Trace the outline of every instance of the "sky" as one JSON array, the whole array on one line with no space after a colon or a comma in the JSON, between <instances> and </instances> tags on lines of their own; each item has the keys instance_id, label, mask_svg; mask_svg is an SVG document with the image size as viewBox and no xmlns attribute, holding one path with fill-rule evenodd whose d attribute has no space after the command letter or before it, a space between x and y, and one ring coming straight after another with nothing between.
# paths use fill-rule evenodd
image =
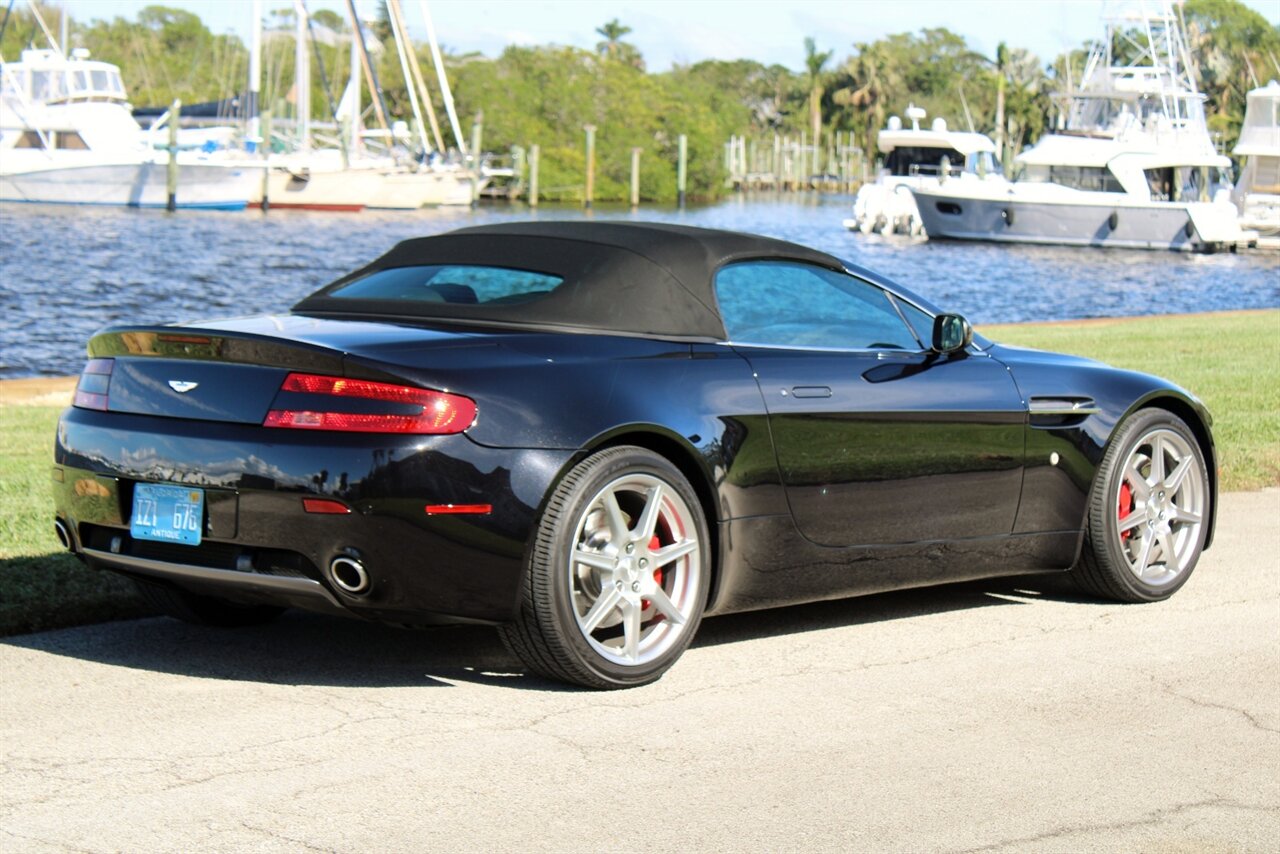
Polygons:
<instances>
[{"instance_id":1,"label":"sky","mask_svg":"<svg viewBox=\"0 0 1280 854\"><path fill-rule=\"evenodd\" d=\"M431 0L430 9L440 41L450 49L496 56L507 45L563 44L590 49L601 39L593 30L614 17L633 30L625 39L640 49L651 71L708 59L749 59L799 70L803 64L803 38L813 35L820 50L834 50L837 61L850 54L854 43L872 41L887 34L942 26L965 36L971 48L992 57L999 42L1029 49L1047 63L1064 51L1100 34L1103 0ZM78 21L119 16L131 19L146 5L159 4L193 11L216 33L235 32L248 44L252 0L56 0ZM413 39L425 40L425 29L417 0L401 0ZM1280 0L1244 0L1273 24L1280 24ZM306 0L309 11L325 8L345 14L345 0ZM375 15L375 0L355 0L361 15ZM265 9L292 7L288 0L263 0Z\"/></svg>"}]
</instances>

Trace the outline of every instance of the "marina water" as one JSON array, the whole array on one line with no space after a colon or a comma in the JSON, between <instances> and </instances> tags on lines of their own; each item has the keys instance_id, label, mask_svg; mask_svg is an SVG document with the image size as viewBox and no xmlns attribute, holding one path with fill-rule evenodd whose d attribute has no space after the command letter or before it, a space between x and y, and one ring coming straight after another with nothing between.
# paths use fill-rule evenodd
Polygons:
<instances>
[{"instance_id":1,"label":"marina water","mask_svg":"<svg viewBox=\"0 0 1280 854\"><path fill-rule=\"evenodd\" d=\"M76 374L83 366L87 337L107 324L169 322L283 311L309 292L382 254L399 240L504 220L542 219L654 220L759 233L813 246L877 271L981 325L994 323L1280 307L1280 253L1197 255L1174 252L915 241L851 233L840 224L850 211L850 196L813 196L806 198L732 198L722 203L686 209L603 207L589 213L576 208L506 206L344 214L291 211L220 213L5 204L0 211L0 378Z\"/></svg>"}]
</instances>

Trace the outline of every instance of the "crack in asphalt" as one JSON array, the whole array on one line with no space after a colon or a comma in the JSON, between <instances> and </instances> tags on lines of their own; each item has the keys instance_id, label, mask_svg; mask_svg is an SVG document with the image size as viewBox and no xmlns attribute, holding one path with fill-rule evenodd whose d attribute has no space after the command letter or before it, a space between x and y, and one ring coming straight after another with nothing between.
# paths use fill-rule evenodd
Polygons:
<instances>
[{"instance_id":1,"label":"crack in asphalt","mask_svg":"<svg viewBox=\"0 0 1280 854\"><path fill-rule=\"evenodd\" d=\"M951 854L975 854L1010 849L1017 850L1031 844L1077 834L1104 831L1121 831L1140 827L1157 825L1169 818L1197 809L1234 809L1273 814L1280 813L1280 806L1273 806L1250 804L1218 796L1212 798L1160 808L1139 818L1124 821L1106 822L1061 826L1038 834L1009 838L977 847L951 849Z\"/></svg>"}]
</instances>

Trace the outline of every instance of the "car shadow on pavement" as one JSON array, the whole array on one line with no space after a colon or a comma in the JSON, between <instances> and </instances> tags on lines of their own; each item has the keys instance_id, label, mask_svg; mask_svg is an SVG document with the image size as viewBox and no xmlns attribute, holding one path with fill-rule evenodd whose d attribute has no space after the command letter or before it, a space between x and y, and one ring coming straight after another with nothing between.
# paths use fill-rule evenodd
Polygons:
<instances>
[{"instance_id":1,"label":"car shadow on pavement","mask_svg":"<svg viewBox=\"0 0 1280 854\"><path fill-rule=\"evenodd\" d=\"M6 638L1 644L111 665L202 678L327 687L451 687L456 681L544 691L574 689L524 672L518 660L504 648L492 627L456 626L407 630L348 619L289 611L273 624L249 628L219 629L190 625L162 617L109 623ZM700 626L695 648L984 607L1025 604L1038 598L1067 599L1078 598L1050 575L971 582L709 618Z\"/></svg>"}]
</instances>

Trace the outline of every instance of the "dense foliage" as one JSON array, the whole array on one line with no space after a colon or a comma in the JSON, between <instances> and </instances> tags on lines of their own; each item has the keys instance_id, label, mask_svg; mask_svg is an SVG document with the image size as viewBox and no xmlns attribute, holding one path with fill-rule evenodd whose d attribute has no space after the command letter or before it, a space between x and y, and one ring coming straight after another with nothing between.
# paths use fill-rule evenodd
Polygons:
<instances>
[{"instance_id":1,"label":"dense foliage","mask_svg":"<svg viewBox=\"0 0 1280 854\"><path fill-rule=\"evenodd\" d=\"M450 53L445 60L465 126L482 113L486 150L540 145L542 191L547 198L580 198L585 161L584 126L592 123L597 129L597 199L626 198L631 148L642 148L641 194L647 201L674 197L677 136L688 135L690 194L715 196L723 187L722 146L731 134L771 141L775 133L792 136L851 132L864 150L874 152L875 132L912 102L960 129L973 129L1006 141L1013 154L1055 124L1063 108L1062 94L1080 77L1088 45L1045 62L1022 48L1001 44L992 58L973 51L962 36L939 27L854 44L848 53L810 39L797 47L798 72L749 60L709 61L648 73L639 51L626 39L632 30L614 18L593 30L600 39L595 52L560 46L511 47L495 58ZM71 23L71 43L122 67L134 104L165 105L177 96L187 103L219 99L245 89L248 51L238 37L212 34L194 13L151 5L132 22L122 18ZM1280 75L1280 29L1236 0L1187 0L1183 9L1212 128L1228 152L1240 129L1247 90ZM349 25L333 12L319 11L313 18L317 46L311 51L313 116L324 121L347 81ZM291 9L271 13L264 50L262 103L281 117L291 113L294 53ZM390 113L412 117L385 7L367 35L385 44L374 60ZM16 6L0 41L0 55L15 59L23 46L45 42L31 12ZM49 3L37 4L56 36L62 11ZM435 81L426 47L416 46L429 86ZM436 113L444 117L437 86Z\"/></svg>"}]
</instances>

